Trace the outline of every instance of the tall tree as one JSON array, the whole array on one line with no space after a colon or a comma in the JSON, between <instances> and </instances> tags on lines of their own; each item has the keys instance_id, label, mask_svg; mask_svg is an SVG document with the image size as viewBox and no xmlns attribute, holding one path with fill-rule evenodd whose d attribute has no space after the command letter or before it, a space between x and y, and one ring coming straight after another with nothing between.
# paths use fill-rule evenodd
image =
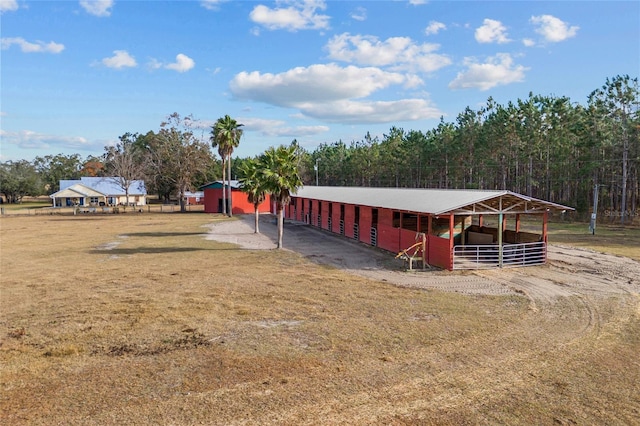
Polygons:
<instances>
[{"instance_id":1,"label":"tall tree","mask_svg":"<svg viewBox=\"0 0 640 426\"><path fill-rule=\"evenodd\" d=\"M8 203L21 203L23 196L35 196L40 195L41 185L38 175L34 166L29 162L25 160L15 161L8 161L0 164L0 194L4 195Z\"/></svg>"},{"instance_id":2,"label":"tall tree","mask_svg":"<svg viewBox=\"0 0 640 426\"><path fill-rule=\"evenodd\" d=\"M183 118L177 113L173 113L161 124L159 132L151 137L145 137L145 147L146 159L150 176L162 182L158 182L177 194L182 212L186 211L185 192L192 189L213 161L209 145L195 137L192 129L194 122L190 116Z\"/></svg>"},{"instance_id":3,"label":"tall tree","mask_svg":"<svg viewBox=\"0 0 640 426\"><path fill-rule=\"evenodd\" d=\"M228 115L218 119L212 128L212 145L215 149L217 145L220 155L224 158L226 157L228 176L228 190L229 210L228 215L232 216L231 181L231 156L235 148L239 145L243 132L241 128L244 125L239 123ZM223 198L223 205L225 204Z\"/></svg>"},{"instance_id":4,"label":"tall tree","mask_svg":"<svg viewBox=\"0 0 640 426\"><path fill-rule=\"evenodd\" d=\"M596 110L601 112L604 124L610 129L611 143L617 154L621 156L620 195L620 222L624 224L627 211L627 193L629 165L629 154L631 146L631 139L634 138L633 143L636 147L639 142L637 138L638 107L640 103L640 91L638 87L638 79L626 76L617 76L611 79L607 78L606 83L599 89L592 92L589 97L589 103L595 106Z\"/></svg>"},{"instance_id":5,"label":"tall tree","mask_svg":"<svg viewBox=\"0 0 640 426\"><path fill-rule=\"evenodd\" d=\"M260 163L254 159L249 159L244 161L243 161L239 169L242 176L240 179L241 190L247 194L248 201L254 205L255 225L255 233L259 233L259 207L261 203L263 203L266 197L266 192L263 172L262 172Z\"/></svg>"},{"instance_id":6,"label":"tall tree","mask_svg":"<svg viewBox=\"0 0 640 426\"><path fill-rule=\"evenodd\" d=\"M105 171L104 156L99 157L93 156L89 156L84 162L80 171L81 176L93 177L104 176Z\"/></svg>"},{"instance_id":7,"label":"tall tree","mask_svg":"<svg viewBox=\"0 0 640 426\"><path fill-rule=\"evenodd\" d=\"M80 178L80 171L82 167L82 162L79 154L64 155L63 153L56 155L47 155L43 157L36 157L34 161L34 165L40 176L47 196L54 193L60 189L60 180L71 180Z\"/></svg>"},{"instance_id":8,"label":"tall tree","mask_svg":"<svg viewBox=\"0 0 640 426\"><path fill-rule=\"evenodd\" d=\"M144 164L139 153L136 150L134 143L139 138L138 134L126 133L119 137L119 142L114 146L105 147L105 164L107 172L116 185L125 192L126 206L129 206L129 192L134 181L143 179L144 173Z\"/></svg>"},{"instance_id":9,"label":"tall tree","mask_svg":"<svg viewBox=\"0 0 640 426\"><path fill-rule=\"evenodd\" d=\"M282 146L276 148L270 147L260 158L260 166L262 170L262 177L265 191L271 194L273 199L276 203L276 207L278 220L278 237L277 248L282 248L284 218L283 211L285 206L289 204L290 200L291 194L296 192L303 184L298 171L298 159L296 153L296 145Z\"/></svg>"}]
</instances>

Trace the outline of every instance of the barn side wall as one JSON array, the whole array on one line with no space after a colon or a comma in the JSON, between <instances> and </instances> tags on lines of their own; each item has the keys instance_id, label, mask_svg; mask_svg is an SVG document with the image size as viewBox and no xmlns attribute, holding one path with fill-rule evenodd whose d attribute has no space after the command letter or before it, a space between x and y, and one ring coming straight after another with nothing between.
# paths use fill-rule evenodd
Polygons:
<instances>
[{"instance_id":1,"label":"barn side wall","mask_svg":"<svg viewBox=\"0 0 640 426\"><path fill-rule=\"evenodd\" d=\"M248 201L248 195L242 191L236 190L232 190L232 214L243 214L254 213L254 205ZM222 213L220 208L222 197L222 188L204 189L204 209L205 213ZM264 202L259 205L258 211L261 213L270 213L270 197L268 194Z\"/></svg>"}]
</instances>

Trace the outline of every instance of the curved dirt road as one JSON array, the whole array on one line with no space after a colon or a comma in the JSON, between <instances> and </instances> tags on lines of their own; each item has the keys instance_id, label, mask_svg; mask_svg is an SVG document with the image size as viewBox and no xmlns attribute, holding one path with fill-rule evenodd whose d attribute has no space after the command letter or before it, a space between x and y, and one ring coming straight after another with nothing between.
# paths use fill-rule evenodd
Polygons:
<instances>
[{"instance_id":1,"label":"curved dirt road","mask_svg":"<svg viewBox=\"0 0 640 426\"><path fill-rule=\"evenodd\" d=\"M640 263L631 259L571 247L550 245L548 255L548 265L524 268L475 271L405 271L401 261L394 259L393 254L370 247L304 224L286 222L283 243L285 248L298 253L317 263L334 266L352 273L402 286L472 294L498 295L513 294L524 294L535 304L551 302L558 297L580 296L591 297L640 293ZM274 249L277 231L273 218L269 216L262 216L260 224L261 235L253 233L253 216L247 215L236 221L220 222L211 225L207 238L236 244L248 249Z\"/></svg>"},{"instance_id":2,"label":"curved dirt road","mask_svg":"<svg viewBox=\"0 0 640 426\"><path fill-rule=\"evenodd\" d=\"M615 315L619 319L640 311L640 263L631 259L572 247L549 245L547 265L512 269L471 271L447 271L435 270L405 271L402 261L394 259L392 254L301 223L286 221L283 244L286 249L299 253L315 263L333 266L357 275L406 287L461 293L471 295L522 295L528 298L532 310L538 312L545 321L561 321L565 326L558 330L560 341L572 341L592 331L597 336L604 324ZM253 215L246 215L235 221L224 221L211 225L207 238L237 244L247 249L274 249L277 238L277 230L273 216L262 216L260 223L260 234L253 233Z\"/></svg>"}]
</instances>

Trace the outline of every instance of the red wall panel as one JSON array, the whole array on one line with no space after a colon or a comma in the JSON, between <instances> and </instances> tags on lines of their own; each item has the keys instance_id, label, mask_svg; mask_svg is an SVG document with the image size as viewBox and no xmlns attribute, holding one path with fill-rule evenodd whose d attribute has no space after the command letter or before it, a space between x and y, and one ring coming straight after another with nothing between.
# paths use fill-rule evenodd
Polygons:
<instances>
[{"instance_id":1,"label":"red wall panel","mask_svg":"<svg viewBox=\"0 0 640 426\"><path fill-rule=\"evenodd\" d=\"M453 266L452 253L449 244L449 239L437 237L438 236L428 235L428 264L445 269L451 270Z\"/></svg>"},{"instance_id":2,"label":"red wall panel","mask_svg":"<svg viewBox=\"0 0 640 426\"><path fill-rule=\"evenodd\" d=\"M370 232L371 228L372 214L372 207L362 206L360 208L359 235L359 241L363 242L367 244L371 244Z\"/></svg>"},{"instance_id":3,"label":"red wall panel","mask_svg":"<svg viewBox=\"0 0 640 426\"><path fill-rule=\"evenodd\" d=\"M404 250L410 247L419 241L422 241L422 239L416 240L416 236L417 232L412 230L400 229L400 247L399 251Z\"/></svg>"},{"instance_id":4,"label":"red wall panel","mask_svg":"<svg viewBox=\"0 0 640 426\"><path fill-rule=\"evenodd\" d=\"M241 214L254 213L254 208L253 203L249 203L247 194L240 191L236 190L232 192L232 213L237 214ZM219 213L220 200L222 200L222 188L216 188L212 189L204 189L204 203L205 207L204 211L207 213ZM268 194L265 201L259 205L259 213L269 213L270 197Z\"/></svg>"},{"instance_id":5,"label":"red wall panel","mask_svg":"<svg viewBox=\"0 0 640 426\"><path fill-rule=\"evenodd\" d=\"M354 238L354 231L355 211L355 205L346 204L345 207L344 226L345 232L345 236L350 238Z\"/></svg>"},{"instance_id":6,"label":"red wall panel","mask_svg":"<svg viewBox=\"0 0 640 426\"><path fill-rule=\"evenodd\" d=\"M335 233L340 234L340 208L341 204L339 203L332 203L332 227L331 231Z\"/></svg>"},{"instance_id":7,"label":"red wall panel","mask_svg":"<svg viewBox=\"0 0 640 426\"><path fill-rule=\"evenodd\" d=\"M329 202L323 201L321 207L321 213L320 211L321 217L321 222L320 227L323 229L328 229L329 207Z\"/></svg>"}]
</instances>

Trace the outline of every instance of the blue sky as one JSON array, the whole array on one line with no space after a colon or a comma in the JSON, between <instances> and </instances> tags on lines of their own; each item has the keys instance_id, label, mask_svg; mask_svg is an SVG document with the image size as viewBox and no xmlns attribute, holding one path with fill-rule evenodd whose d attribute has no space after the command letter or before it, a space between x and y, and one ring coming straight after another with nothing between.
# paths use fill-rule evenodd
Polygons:
<instances>
[{"instance_id":1,"label":"blue sky","mask_svg":"<svg viewBox=\"0 0 640 426\"><path fill-rule=\"evenodd\" d=\"M1 38L0 157L2 161L34 158L49 154L99 155L123 133L157 131L164 118L174 112L198 119L198 133L208 139L208 127L226 113L245 125L245 134L234 156L255 156L270 146L290 143L294 138L309 151L324 142L362 140L367 131L380 138L392 127L426 131L436 126L441 116L451 123L467 105L476 110L491 96L500 104L527 98L529 93L570 97L573 101L586 104L588 94L616 75L638 76L640 68L640 2L634 1L324 1L320 0L244 1L136 1L124 0L42 1L0 0Z\"/></svg>"}]
</instances>

